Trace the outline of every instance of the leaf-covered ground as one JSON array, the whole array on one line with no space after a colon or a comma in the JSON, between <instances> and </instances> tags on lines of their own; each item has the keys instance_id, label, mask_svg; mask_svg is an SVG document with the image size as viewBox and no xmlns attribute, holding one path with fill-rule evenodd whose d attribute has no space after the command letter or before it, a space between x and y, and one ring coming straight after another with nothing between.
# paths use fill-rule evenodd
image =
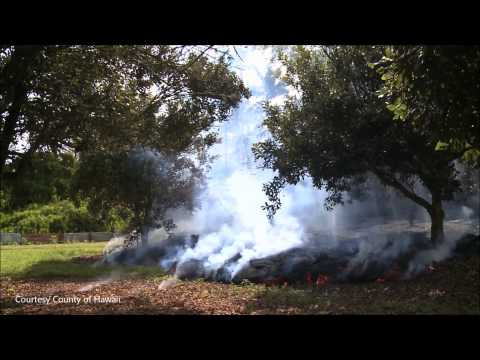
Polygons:
<instances>
[{"instance_id":1,"label":"leaf-covered ground","mask_svg":"<svg viewBox=\"0 0 480 360\"><path fill-rule=\"evenodd\" d=\"M133 276L117 275L107 277L103 276L97 279L22 279L3 276L1 280L1 314L480 314L480 281L479 276L480 259L477 255L462 259L453 259L434 266L434 270L413 280L381 283L327 284L318 289L303 287L267 287L263 285L246 284L238 285L207 282L201 280L172 282L168 287L164 281L169 276ZM37 304L20 304L15 301L15 296L30 297L39 297L58 296L62 298L81 298L80 304L51 303L47 305ZM107 304L94 301L95 296L121 302ZM92 303L82 303L91 296Z\"/></svg>"}]
</instances>

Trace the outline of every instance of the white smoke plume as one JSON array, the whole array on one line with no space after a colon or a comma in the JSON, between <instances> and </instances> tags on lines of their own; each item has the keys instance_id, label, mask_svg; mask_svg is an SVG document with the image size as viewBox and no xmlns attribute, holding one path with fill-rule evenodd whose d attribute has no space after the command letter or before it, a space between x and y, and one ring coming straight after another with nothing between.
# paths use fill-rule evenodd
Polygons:
<instances>
[{"instance_id":1,"label":"white smoke plume","mask_svg":"<svg viewBox=\"0 0 480 360\"><path fill-rule=\"evenodd\" d=\"M273 172L257 169L251 151L252 144L267 136L261 126L263 115L259 101L280 96L288 91L274 81L271 75L270 62L272 54L271 49L245 50L241 56L244 61L239 63L237 70L251 90L257 102L245 101L229 121L221 125L222 143L215 145L211 152L219 157L212 167L205 191L197 199L200 206L191 217L180 214L174 219L179 231L201 235L195 247L186 249L175 254L179 263L184 263L190 260L200 260L207 271L214 271L224 265L226 261L239 254L239 259L228 267L232 276L250 260L267 256L301 245L304 240L304 226L299 216L305 207L319 197L319 192L307 191L300 187L284 192L283 205L273 221L269 222L262 207L267 200L261 186L273 176Z\"/></svg>"},{"instance_id":2,"label":"white smoke plume","mask_svg":"<svg viewBox=\"0 0 480 360\"><path fill-rule=\"evenodd\" d=\"M201 235L196 247L187 249L180 257L179 261L183 262L191 259L202 260L207 270L216 270L230 258L240 253L241 257L231 269L233 275L247 262L252 259L268 256L302 244L303 229L299 221L288 213L288 205L278 214L273 223L269 222L261 208L264 199L261 184L255 176L242 171L235 171L222 183L208 189L203 195L202 208L194 214L193 223L194 232Z\"/></svg>"},{"instance_id":3,"label":"white smoke plume","mask_svg":"<svg viewBox=\"0 0 480 360\"><path fill-rule=\"evenodd\" d=\"M266 99L281 102L291 90L284 87L272 77L272 68L279 71L279 64L269 65L272 53L271 49L239 49L243 61L235 64L238 72L252 91L253 97L241 104L230 120L220 125L221 143L214 146L210 154L218 156L209 173L206 185L196 200L198 208L192 213L183 209L172 209L168 215L176 222L178 233L199 235L198 242L192 246L179 245L171 247L158 264L167 269L176 266L178 276L200 265L202 269L201 274L213 273L223 267L231 278L253 259L264 258L290 249L307 245L326 250L336 248L343 240L359 239L358 254L350 261L348 269L369 265L369 261L389 261L409 250L412 242L411 236L396 236L394 241L385 235L392 229L374 230L376 225L385 223L384 213L389 212L390 219L399 219L414 208L416 224L409 225L425 232L427 227L420 228L428 219L425 211L416 208L406 199L393 195L388 199L378 198L376 192L366 201L338 207L331 211L326 211L323 206L325 192L314 188L309 178L297 185L286 187L282 194L282 206L270 223L261 207L267 200L261 186L273 177L272 171L257 169L250 146L269 135L262 127L263 114L259 102ZM451 240L443 247L418 253L408 271L413 273L429 262L445 258L451 254L454 244ZM168 235L162 230L155 230L148 235L151 243L162 244L168 242ZM408 228L407 220L399 228ZM469 214L469 208L465 207L462 213Z\"/></svg>"}]
</instances>

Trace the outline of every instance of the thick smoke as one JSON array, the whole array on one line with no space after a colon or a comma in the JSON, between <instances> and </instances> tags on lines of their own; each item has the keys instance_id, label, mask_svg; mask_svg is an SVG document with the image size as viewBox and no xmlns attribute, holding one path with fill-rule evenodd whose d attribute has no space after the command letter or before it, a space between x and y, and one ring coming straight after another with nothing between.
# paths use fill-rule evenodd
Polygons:
<instances>
[{"instance_id":1,"label":"thick smoke","mask_svg":"<svg viewBox=\"0 0 480 360\"><path fill-rule=\"evenodd\" d=\"M429 223L428 214L423 209L373 180L369 184L369 196L361 201L353 201L328 212L323 205L326 193L313 187L310 179L306 179L298 185L285 187L282 196L282 207L270 223L261 207L267 200L261 186L273 177L272 171L257 169L251 150L251 145L268 135L261 126L263 115L259 101L267 99L279 103L291 89L286 89L273 78L269 62L269 50L250 50L242 52L243 63L238 64L240 74L253 93L253 100L245 101L234 114L231 119L219 127L223 143L213 146L212 154L218 156L217 160L213 163L204 187L195 198L195 208L194 212L180 207L169 210L168 214L176 223L176 236L169 236L163 229L152 231L149 237L151 247L123 255L133 263L139 259L151 258L164 268L174 271L177 277L204 277L222 280L230 280L240 273L247 275L249 266L257 260L258 269L262 267L273 273L273 261L258 261L289 253L279 271L291 271L300 262L313 264L316 260L312 254L339 254L343 261L330 263L340 266L339 279L353 272L363 274L374 264L387 268L403 256L410 256L406 269L408 274L414 274L433 261L442 260L450 255L454 246L453 240L462 235L463 227L451 236L444 246L434 250L425 248L411 258L412 249L418 251L418 244L425 244ZM466 206L451 206L461 211L459 215L472 216L473 210ZM191 234L197 234L198 238L192 239Z\"/></svg>"},{"instance_id":2,"label":"thick smoke","mask_svg":"<svg viewBox=\"0 0 480 360\"><path fill-rule=\"evenodd\" d=\"M241 256L235 263L231 264L229 269L233 275L251 259L265 257L290 248L301 245L303 237L303 228L297 219L289 214L287 205L284 212L278 214L273 223L269 222L261 208L264 195L261 188L261 184L254 175L241 171L235 171L222 183L209 188L203 196L202 208L194 214L193 221L194 232L201 235L196 247L187 249L179 258L180 263L193 259L201 260L206 270L217 270L229 259L238 254Z\"/></svg>"}]
</instances>

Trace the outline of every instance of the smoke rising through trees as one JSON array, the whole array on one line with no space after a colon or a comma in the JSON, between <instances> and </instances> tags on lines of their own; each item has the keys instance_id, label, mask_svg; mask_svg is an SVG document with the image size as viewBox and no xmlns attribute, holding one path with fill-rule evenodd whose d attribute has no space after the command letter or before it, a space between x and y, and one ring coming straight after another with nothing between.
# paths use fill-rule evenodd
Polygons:
<instances>
[{"instance_id":1,"label":"smoke rising through trees","mask_svg":"<svg viewBox=\"0 0 480 360\"><path fill-rule=\"evenodd\" d=\"M364 270L373 262L391 264L400 256L408 253L422 235L428 231L429 214L424 209L394 190L383 185L372 175L367 175L368 180L345 194L345 203L329 211L323 206L328 193L314 188L311 178L307 177L296 185L286 185L281 194L282 206L270 221L262 209L267 199L262 186L276 174L269 169L259 169L253 158L250 146L270 136L261 125L264 115L259 100L278 100L289 91L274 79L271 69L259 67L253 62L242 65L250 69L248 73L261 74L261 84L257 79L253 82L252 95L258 102L244 101L229 121L220 126L221 143L213 146L211 153L217 157L206 176L205 188L195 199L195 208L193 213L179 209L171 209L170 214L176 224L179 244L171 243L162 258L161 265L167 268L175 264L178 276L186 276L220 278L219 272L229 281L252 260L270 257L297 248L315 247L318 251L330 252L342 247L353 239L357 241L358 251L349 261L344 273L360 268ZM456 233L438 250L427 249L418 253L409 266L407 273L414 273L430 261L443 259L450 254L454 246L454 241L460 237L461 233ZM460 219L472 222L472 228L475 233L475 209L451 201L445 207L447 219ZM167 242L167 235L161 231L154 231L149 237L159 246ZM193 246L183 243L191 234L199 234L199 239ZM428 194L427 190L417 183L417 193ZM268 59L269 51L252 50L259 52ZM388 230L380 227L385 224L393 224Z\"/></svg>"}]
</instances>

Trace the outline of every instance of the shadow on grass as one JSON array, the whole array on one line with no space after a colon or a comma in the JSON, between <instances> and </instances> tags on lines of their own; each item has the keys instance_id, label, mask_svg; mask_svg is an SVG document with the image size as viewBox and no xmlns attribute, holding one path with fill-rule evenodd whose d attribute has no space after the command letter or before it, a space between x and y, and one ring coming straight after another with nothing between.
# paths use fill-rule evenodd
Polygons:
<instances>
[{"instance_id":1,"label":"shadow on grass","mask_svg":"<svg viewBox=\"0 0 480 360\"><path fill-rule=\"evenodd\" d=\"M120 278L147 278L164 276L165 272L159 267L149 266L116 266L106 265L99 263L79 263L72 259L64 259L60 260L46 260L35 263L23 271L10 275L11 279L60 279L87 280L104 276L110 276L113 272Z\"/></svg>"}]
</instances>

